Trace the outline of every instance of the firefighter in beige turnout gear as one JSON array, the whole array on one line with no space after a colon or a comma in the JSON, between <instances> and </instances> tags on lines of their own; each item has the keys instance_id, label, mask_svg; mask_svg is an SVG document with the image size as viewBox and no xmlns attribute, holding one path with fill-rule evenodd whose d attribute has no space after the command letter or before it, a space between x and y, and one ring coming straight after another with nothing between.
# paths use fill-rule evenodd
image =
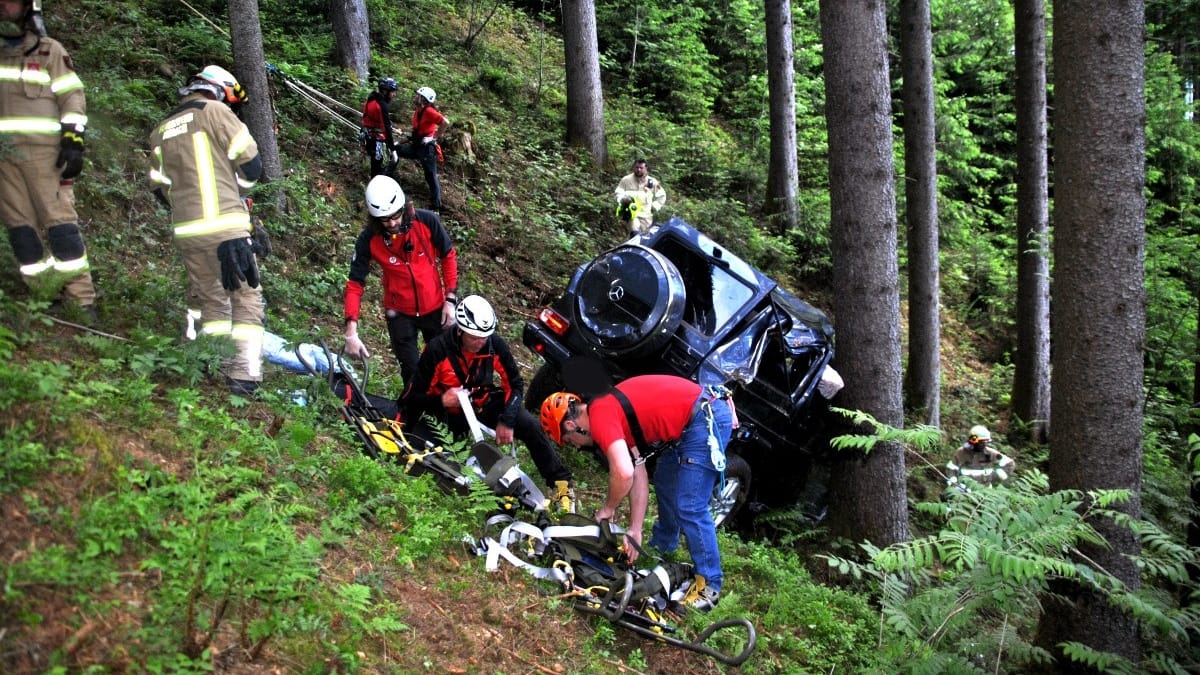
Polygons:
<instances>
[{"instance_id":1,"label":"firefighter in beige turnout gear","mask_svg":"<svg viewBox=\"0 0 1200 675\"><path fill-rule=\"evenodd\" d=\"M87 120L84 87L64 46L43 34L40 18L40 2L6 0L0 3L0 154L0 217L4 222L22 276L31 290L65 280L61 295L80 306L94 321L96 292L93 285L86 250L74 205L73 180L81 173L83 161L83 138Z\"/></svg>"},{"instance_id":2,"label":"firefighter in beige turnout gear","mask_svg":"<svg viewBox=\"0 0 1200 675\"><path fill-rule=\"evenodd\" d=\"M262 378L264 308L257 264L252 248L250 215L241 196L260 178L263 169L256 144L245 124L237 116L234 109L246 100L246 93L235 77L222 67L209 65L179 90L180 103L149 136L153 165L149 176L156 195L170 208L174 239L188 273L189 309L199 309L201 334L230 336L236 345L236 354L221 364L231 390L239 395L254 392Z\"/></svg>"}]
</instances>

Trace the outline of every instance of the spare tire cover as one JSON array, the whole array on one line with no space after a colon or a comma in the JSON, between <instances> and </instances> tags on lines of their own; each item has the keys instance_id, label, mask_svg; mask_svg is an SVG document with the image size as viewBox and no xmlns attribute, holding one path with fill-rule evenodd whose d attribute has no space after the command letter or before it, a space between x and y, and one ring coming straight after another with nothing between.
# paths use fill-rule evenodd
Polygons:
<instances>
[{"instance_id":1,"label":"spare tire cover","mask_svg":"<svg viewBox=\"0 0 1200 675\"><path fill-rule=\"evenodd\" d=\"M681 274L675 265L655 250L636 245L623 245L600 255L585 268L579 282L575 307L584 337L600 351L609 356L646 354L664 343L680 324L684 308L685 290Z\"/></svg>"}]
</instances>

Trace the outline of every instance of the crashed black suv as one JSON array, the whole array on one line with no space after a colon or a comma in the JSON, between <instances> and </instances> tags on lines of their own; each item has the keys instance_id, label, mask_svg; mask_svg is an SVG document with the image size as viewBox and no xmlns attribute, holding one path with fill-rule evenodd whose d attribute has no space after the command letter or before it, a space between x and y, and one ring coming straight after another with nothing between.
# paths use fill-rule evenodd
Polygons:
<instances>
[{"instance_id":1,"label":"crashed black suv","mask_svg":"<svg viewBox=\"0 0 1200 675\"><path fill-rule=\"evenodd\" d=\"M682 220L674 218L653 231L608 250L576 270L564 294L523 327L523 344L545 359L529 385L526 402L534 412L547 395L563 388L563 370L568 360L589 357L600 360L614 381L645 373L673 373L703 384L724 384L733 391L739 425L729 446L725 482L714 496L713 509L718 525L740 513L744 518L768 508L791 506L806 500L802 493L815 463L824 457L817 439L828 405L816 389L822 371L833 357L833 328L826 316Z\"/></svg>"}]
</instances>

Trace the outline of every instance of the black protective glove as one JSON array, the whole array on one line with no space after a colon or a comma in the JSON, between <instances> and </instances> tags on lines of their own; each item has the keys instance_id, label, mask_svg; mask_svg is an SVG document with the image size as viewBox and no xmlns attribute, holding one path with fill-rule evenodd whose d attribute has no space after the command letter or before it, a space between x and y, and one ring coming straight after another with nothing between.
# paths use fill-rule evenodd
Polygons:
<instances>
[{"instance_id":1,"label":"black protective glove","mask_svg":"<svg viewBox=\"0 0 1200 675\"><path fill-rule=\"evenodd\" d=\"M252 250L255 255L259 257L266 258L273 252L270 236L261 219L256 217L251 217L252 229Z\"/></svg>"},{"instance_id":2,"label":"black protective glove","mask_svg":"<svg viewBox=\"0 0 1200 675\"><path fill-rule=\"evenodd\" d=\"M240 288L240 282L246 282L250 288L257 288L259 284L259 274L253 252L253 246L250 236L223 241L219 246L217 252L221 267L222 285L227 291L233 291Z\"/></svg>"},{"instance_id":3,"label":"black protective glove","mask_svg":"<svg viewBox=\"0 0 1200 675\"><path fill-rule=\"evenodd\" d=\"M64 180L74 179L82 173L84 149L83 136L73 125L63 125L60 142L60 148L55 167L61 169L61 175Z\"/></svg>"}]
</instances>

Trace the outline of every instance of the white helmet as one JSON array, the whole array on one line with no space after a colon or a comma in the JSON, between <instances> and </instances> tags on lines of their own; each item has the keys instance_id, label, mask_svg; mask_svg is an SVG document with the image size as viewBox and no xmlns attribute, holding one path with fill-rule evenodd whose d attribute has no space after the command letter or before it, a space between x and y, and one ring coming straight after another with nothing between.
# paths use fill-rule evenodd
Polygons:
<instances>
[{"instance_id":1,"label":"white helmet","mask_svg":"<svg viewBox=\"0 0 1200 675\"><path fill-rule=\"evenodd\" d=\"M488 337L494 333L496 326L496 316L491 304L479 295L471 295L462 299L457 305L455 313L457 325L462 332L477 337Z\"/></svg>"},{"instance_id":2,"label":"white helmet","mask_svg":"<svg viewBox=\"0 0 1200 675\"><path fill-rule=\"evenodd\" d=\"M436 100L436 93L431 87L420 87L415 92L417 95L425 99L428 103L433 104Z\"/></svg>"},{"instance_id":3,"label":"white helmet","mask_svg":"<svg viewBox=\"0 0 1200 675\"><path fill-rule=\"evenodd\" d=\"M381 174L372 178L365 189L365 198L369 214L374 217L383 218L390 216L398 212L405 204L405 196L400 186L393 178Z\"/></svg>"},{"instance_id":4,"label":"white helmet","mask_svg":"<svg viewBox=\"0 0 1200 675\"><path fill-rule=\"evenodd\" d=\"M975 425L969 430L968 439L968 443L989 442L991 439L991 435L989 430L983 425Z\"/></svg>"},{"instance_id":5,"label":"white helmet","mask_svg":"<svg viewBox=\"0 0 1200 675\"><path fill-rule=\"evenodd\" d=\"M224 68L216 65L208 65L203 70L196 74L195 78L204 80L220 88L225 102L229 104L242 103L248 99L247 94L234 75Z\"/></svg>"}]
</instances>

